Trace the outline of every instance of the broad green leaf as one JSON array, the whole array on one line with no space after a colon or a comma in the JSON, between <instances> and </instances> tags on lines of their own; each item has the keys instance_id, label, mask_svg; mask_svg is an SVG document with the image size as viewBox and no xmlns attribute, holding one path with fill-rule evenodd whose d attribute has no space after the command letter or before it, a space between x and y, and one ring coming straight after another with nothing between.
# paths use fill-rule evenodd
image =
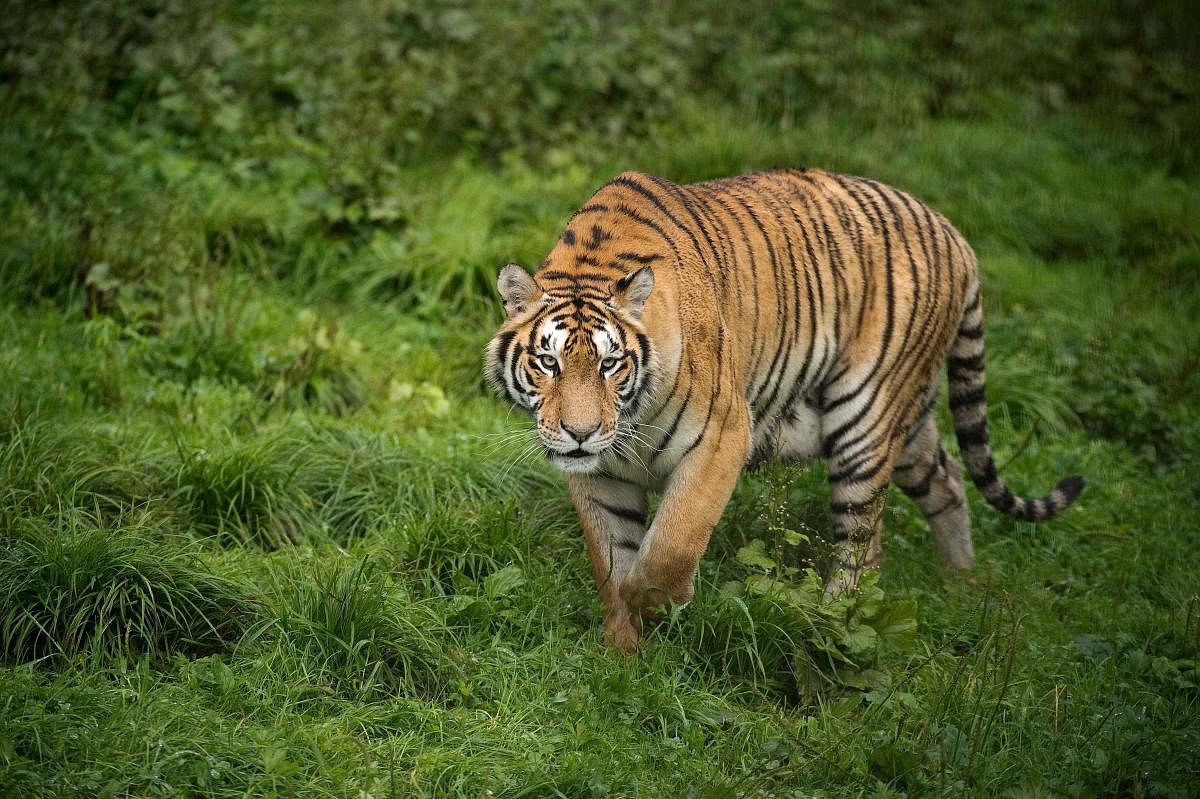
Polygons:
<instances>
[{"instance_id":1,"label":"broad green leaf","mask_svg":"<svg viewBox=\"0 0 1200 799\"><path fill-rule=\"evenodd\" d=\"M875 631L883 642L901 649L910 645L915 637L917 626L917 604L915 600L907 599L884 603L878 613L867 622Z\"/></svg>"},{"instance_id":2,"label":"broad green leaf","mask_svg":"<svg viewBox=\"0 0 1200 799\"><path fill-rule=\"evenodd\" d=\"M841 641L845 648L848 655L859 656L873 652L878 644L879 640L877 633L873 628L865 624L851 624L841 634Z\"/></svg>"},{"instance_id":3,"label":"broad green leaf","mask_svg":"<svg viewBox=\"0 0 1200 799\"><path fill-rule=\"evenodd\" d=\"M783 539L787 544L795 546L800 544L810 542L810 537L792 529L787 529L783 531Z\"/></svg>"},{"instance_id":4,"label":"broad green leaf","mask_svg":"<svg viewBox=\"0 0 1200 799\"><path fill-rule=\"evenodd\" d=\"M739 549L735 557L741 564L769 571L775 568L776 562L767 554L764 542L760 539L755 539Z\"/></svg>"},{"instance_id":5,"label":"broad green leaf","mask_svg":"<svg viewBox=\"0 0 1200 799\"><path fill-rule=\"evenodd\" d=\"M507 596L526 582L522 569L514 564L505 567L487 576L484 580L484 590L487 597L493 600Z\"/></svg>"}]
</instances>

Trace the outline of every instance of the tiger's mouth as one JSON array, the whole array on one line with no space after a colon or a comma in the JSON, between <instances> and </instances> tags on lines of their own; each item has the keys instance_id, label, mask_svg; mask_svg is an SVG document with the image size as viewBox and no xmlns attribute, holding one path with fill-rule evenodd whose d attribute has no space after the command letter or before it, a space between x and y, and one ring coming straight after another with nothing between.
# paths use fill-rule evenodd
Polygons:
<instances>
[{"instance_id":1,"label":"tiger's mouth","mask_svg":"<svg viewBox=\"0 0 1200 799\"><path fill-rule=\"evenodd\" d=\"M549 462L563 472L576 473L585 473L593 471L598 467L601 453L589 452L581 447L565 452L560 452L547 448L546 453Z\"/></svg>"},{"instance_id":2,"label":"tiger's mouth","mask_svg":"<svg viewBox=\"0 0 1200 799\"><path fill-rule=\"evenodd\" d=\"M571 458L593 457L596 454L589 452L580 447L572 451L561 453L555 453L562 457Z\"/></svg>"}]
</instances>

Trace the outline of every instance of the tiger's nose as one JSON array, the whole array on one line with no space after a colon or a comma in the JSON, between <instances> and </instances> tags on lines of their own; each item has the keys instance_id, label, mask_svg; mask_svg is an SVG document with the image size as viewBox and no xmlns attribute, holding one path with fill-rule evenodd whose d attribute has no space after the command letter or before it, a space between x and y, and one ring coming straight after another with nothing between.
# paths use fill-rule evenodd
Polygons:
<instances>
[{"instance_id":1,"label":"tiger's nose","mask_svg":"<svg viewBox=\"0 0 1200 799\"><path fill-rule=\"evenodd\" d=\"M589 429L578 428L565 422L560 422L561 429L566 433L568 437L575 439L578 443L582 443L600 428L600 423L597 423Z\"/></svg>"}]
</instances>

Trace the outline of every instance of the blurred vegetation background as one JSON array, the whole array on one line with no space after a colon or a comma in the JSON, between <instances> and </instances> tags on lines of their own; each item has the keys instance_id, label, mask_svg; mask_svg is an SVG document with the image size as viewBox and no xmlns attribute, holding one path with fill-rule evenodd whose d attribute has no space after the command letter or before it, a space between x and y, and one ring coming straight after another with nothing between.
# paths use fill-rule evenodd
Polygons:
<instances>
[{"instance_id":1,"label":"blurred vegetation background","mask_svg":"<svg viewBox=\"0 0 1200 799\"><path fill-rule=\"evenodd\" d=\"M1200 14L1189 0L672 2L181 1L9 2L0 12L0 794L17 796L930 796L1193 796L1200 765L1200 461ZM951 218L979 251L988 319L988 399L998 458L1011 485L1034 493L1065 473L1085 473L1089 490L1065 518L1037 529L999 516L971 494L981 568L971 582L941 579L918 511L893 491L881 579L842 604L818 603L819 581L804 572L828 523L823 468L766 471L745 477L702 565L697 600L628 661L600 650L598 603L562 481L539 462L521 421L488 395L479 354L501 317L493 282L502 263L538 264L571 212L617 171L636 168L684 182L777 166L816 166L879 178L914 193Z\"/></svg>"},{"instance_id":2,"label":"blurred vegetation background","mask_svg":"<svg viewBox=\"0 0 1200 799\"><path fill-rule=\"evenodd\" d=\"M554 0L547 2L269 2L9 3L0 23L3 150L4 284L8 296L63 298L91 280L96 286L132 282L151 293L174 271L226 267L282 278L322 291L354 289L412 304L490 296L491 269L506 259L539 260L546 243L513 239L525 216L562 215L604 168L644 167L683 181L756 166L846 160L839 141L903 142L922 135L928 122L994 123L1026 148L1019 131L1052 126L1080 128L1062 134L1068 169L1097 157L1129 162L1169 179L1194 176L1200 145L1196 12L1189 2L876 2L625 3ZM1057 240L1031 242L1053 256L1122 255L1122 246L1151 247L1137 220L1092 218L1104 212L1094 207L1065 218ZM700 164L672 161L672 140L700 131L712 135L712 160ZM534 173L549 199L533 206L509 183ZM963 161L961 167L990 173L1008 166ZM1073 187L1059 198L1093 205ZM1030 232L1018 222L1007 234L1018 242ZM996 202L1024 212L1020 196Z\"/></svg>"}]
</instances>

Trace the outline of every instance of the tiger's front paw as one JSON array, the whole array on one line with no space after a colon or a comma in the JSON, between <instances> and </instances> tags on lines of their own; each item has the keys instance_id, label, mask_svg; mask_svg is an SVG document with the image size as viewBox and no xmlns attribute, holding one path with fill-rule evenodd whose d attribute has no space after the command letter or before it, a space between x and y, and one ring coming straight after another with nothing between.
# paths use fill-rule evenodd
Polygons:
<instances>
[{"instance_id":1,"label":"tiger's front paw","mask_svg":"<svg viewBox=\"0 0 1200 799\"><path fill-rule=\"evenodd\" d=\"M629 655L635 651L640 638L640 625L626 610L609 613L605 621L605 630L604 641L606 645L620 649L624 654Z\"/></svg>"},{"instance_id":2,"label":"tiger's front paw","mask_svg":"<svg viewBox=\"0 0 1200 799\"><path fill-rule=\"evenodd\" d=\"M677 586L665 587L649 582L641 570L635 569L623 582L620 588L620 596L632 617L649 621L659 620L669 613L672 607L681 606L690 602L694 594L694 587L690 579Z\"/></svg>"}]
</instances>

